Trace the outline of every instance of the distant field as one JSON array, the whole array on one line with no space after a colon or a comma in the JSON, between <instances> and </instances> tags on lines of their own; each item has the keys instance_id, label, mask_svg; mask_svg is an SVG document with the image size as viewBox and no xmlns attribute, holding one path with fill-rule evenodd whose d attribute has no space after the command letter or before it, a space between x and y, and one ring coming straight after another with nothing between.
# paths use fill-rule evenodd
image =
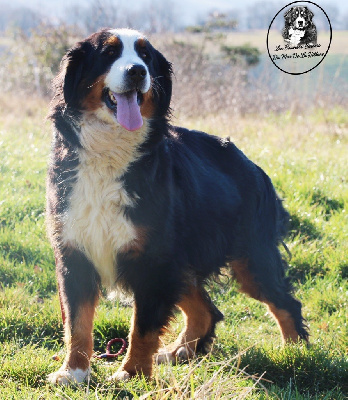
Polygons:
<instances>
[{"instance_id":1,"label":"distant field","mask_svg":"<svg viewBox=\"0 0 348 400\"><path fill-rule=\"evenodd\" d=\"M244 113L258 111L261 107L267 111L283 111L287 109L315 109L320 102L320 107L348 106L348 46L348 31L334 31L330 50L321 64L309 73L295 77L278 70L271 61L266 50L267 30L257 31L205 34L195 34L191 33L150 35L151 42L173 63L177 91L175 95L190 115L221 110L226 104L222 100L226 98L230 109L237 108L232 105L238 103L238 109ZM67 47L71 46L77 38L73 38L69 29L61 32L39 30L32 40L27 38L23 48L17 46L8 38L0 38L0 83L3 89L18 92L21 88L30 94L35 90L41 94L49 93L51 81L58 68L60 60ZM242 64L236 64L221 50L222 46L240 46L247 43L261 50L260 62L256 65L249 67ZM1 48L14 49L13 58L1 52ZM189 86L188 82L198 89L194 93ZM61 37L66 38L63 43Z\"/></svg>"},{"instance_id":2,"label":"distant field","mask_svg":"<svg viewBox=\"0 0 348 400\"><path fill-rule=\"evenodd\" d=\"M236 46L246 44L244 43L249 43L253 46L259 48L261 52L267 52L266 40L267 36L267 30L252 30L244 32L231 32L226 35L226 40L227 44ZM333 31L332 42L330 48L330 54L337 54L348 55L348 31ZM191 34L191 40L195 40L200 43L205 34L198 33L200 34ZM188 37L187 34L179 34L175 36L180 40ZM329 38L329 32L322 33L323 37Z\"/></svg>"},{"instance_id":3,"label":"distant field","mask_svg":"<svg viewBox=\"0 0 348 400\"><path fill-rule=\"evenodd\" d=\"M348 86L348 31L333 31L332 42L328 53L321 64L317 68L306 74L300 79L282 72L277 69L272 63L268 55L266 43L267 34L267 30L254 30L256 31L238 32L233 32L223 36L200 33L196 34L181 34L165 36L154 35L153 40L165 51L167 41L176 41L195 44L199 49L202 48L204 53L212 60L219 60L222 65L225 61L221 54L221 45L240 46L248 43L252 46L257 47L261 52L260 63L248 69L249 76L255 78L257 87L266 86L268 91L276 98L280 92L289 91L289 100L293 99L295 91L296 96L302 96L301 91L304 89L308 98L323 97L329 95L333 98L328 100L331 105L333 101L338 103L342 100L333 99L337 97L334 92L340 93L341 97L347 100ZM327 39L330 33L322 33ZM252 90L256 87L252 84L248 90ZM305 81L305 87L302 86ZM215 37L213 40L209 39Z\"/></svg>"},{"instance_id":4,"label":"distant field","mask_svg":"<svg viewBox=\"0 0 348 400\"><path fill-rule=\"evenodd\" d=\"M289 272L294 281L296 296L301 300L311 335L311 348L295 345L282 348L278 329L262 305L239 293L235 283L225 281L225 286L214 283L209 284L209 292L225 315L225 321L219 325L213 353L188 364L156 368L154 380L137 379L115 386L105 380L117 368L121 360L109 363L93 359L91 381L77 388L54 388L45 383L46 375L59 367L61 362L51 359L54 354L64 357L61 321L54 269L54 258L45 234L45 177L50 141L50 124L43 122L47 104L42 99L0 96L0 389L1 399L154 399L249 399L344 400L348 394L348 323L347 319L348 235L348 166L347 162L348 128L347 110L337 107L330 110L318 109L305 117L287 113L238 117L214 115L198 118L182 118L178 110L175 123L229 137L270 175L292 218L289 236L286 241L292 253ZM98 309L94 330L96 351L104 351L106 341L114 337L126 337L129 327L130 308L103 299ZM169 336L173 336L183 322L178 318Z\"/></svg>"},{"instance_id":5,"label":"distant field","mask_svg":"<svg viewBox=\"0 0 348 400\"><path fill-rule=\"evenodd\" d=\"M238 46L248 43L260 49L261 52L267 52L266 40L267 36L267 30L251 30L244 32L231 32L226 35L226 40L227 44ZM332 42L330 48L330 54L348 55L348 31L333 31ZM173 36L178 40L189 40L197 43L201 43L206 34L199 33L197 34L180 33ZM9 46L11 42L10 38L0 36L0 46ZM154 38L158 37L159 41L163 36L168 37L172 37L172 35L166 34L153 35ZM323 33L324 37L329 37L329 33Z\"/></svg>"}]
</instances>

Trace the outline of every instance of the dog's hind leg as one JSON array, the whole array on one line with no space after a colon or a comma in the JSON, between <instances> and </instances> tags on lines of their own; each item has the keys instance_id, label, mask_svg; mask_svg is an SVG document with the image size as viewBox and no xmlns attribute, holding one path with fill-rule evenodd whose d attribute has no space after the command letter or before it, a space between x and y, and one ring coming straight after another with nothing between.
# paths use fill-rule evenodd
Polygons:
<instances>
[{"instance_id":1,"label":"dog's hind leg","mask_svg":"<svg viewBox=\"0 0 348 400\"><path fill-rule=\"evenodd\" d=\"M305 327L301 311L301 303L291 295L291 286L288 279L285 276L283 262L277 248L275 247L268 258L268 265L262 263L262 257L259 258L259 263L254 263L250 260L245 260L234 261L230 264L235 278L240 286L240 290L253 298L266 304L274 317L280 329L284 342L297 342L300 338L308 342L308 333Z\"/></svg>"},{"instance_id":2,"label":"dog's hind leg","mask_svg":"<svg viewBox=\"0 0 348 400\"><path fill-rule=\"evenodd\" d=\"M71 249L61 249L56 251L56 262L59 292L67 352L63 366L57 371L49 375L48 379L51 383L64 385L80 383L85 379L89 372L90 360L93 350L93 339L92 335L94 311L98 300L99 292L99 278L93 266L81 252Z\"/></svg>"},{"instance_id":3,"label":"dog's hind leg","mask_svg":"<svg viewBox=\"0 0 348 400\"><path fill-rule=\"evenodd\" d=\"M192 285L187 288L177 305L183 314L185 326L175 342L161 349L156 359L157 363L182 361L193 357L197 352L206 353L210 350L213 338L215 337L215 324L223 319L223 315L215 306L212 302L208 294L201 286L197 287Z\"/></svg>"}]
</instances>

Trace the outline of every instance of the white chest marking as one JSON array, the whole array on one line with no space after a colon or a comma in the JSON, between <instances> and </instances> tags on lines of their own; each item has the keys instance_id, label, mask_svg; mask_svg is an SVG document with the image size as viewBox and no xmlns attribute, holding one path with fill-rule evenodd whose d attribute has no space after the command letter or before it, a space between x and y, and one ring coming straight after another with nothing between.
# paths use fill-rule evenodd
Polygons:
<instances>
[{"instance_id":1,"label":"white chest marking","mask_svg":"<svg viewBox=\"0 0 348 400\"><path fill-rule=\"evenodd\" d=\"M124 207L132 204L125 190L112 172L106 168L97 170L94 165L82 164L79 168L76 182L70 200L70 207L65 216L64 227L64 239L78 248L92 261L101 277L102 284L111 289L115 282L115 258L118 250L136 238L136 233L133 226L124 215Z\"/></svg>"},{"instance_id":2,"label":"white chest marking","mask_svg":"<svg viewBox=\"0 0 348 400\"><path fill-rule=\"evenodd\" d=\"M78 168L75 183L70 198L68 209L62 217L63 227L62 238L64 244L76 247L80 250L92 261L100 276L103 285L110 289L114 288L116 276L116 254L123 247L136 239L136 230L132 223L124 215L124 206L133 206L132 201L123 186L119 178L137 157L137 147L146 135L146 126L140 131L130 133L122 128L115 132L115 126L109 132L105 123L100 124L92 118L83 122L80 136L83 147L79 155L80 162Z\"/></svg>"}]
</instances>

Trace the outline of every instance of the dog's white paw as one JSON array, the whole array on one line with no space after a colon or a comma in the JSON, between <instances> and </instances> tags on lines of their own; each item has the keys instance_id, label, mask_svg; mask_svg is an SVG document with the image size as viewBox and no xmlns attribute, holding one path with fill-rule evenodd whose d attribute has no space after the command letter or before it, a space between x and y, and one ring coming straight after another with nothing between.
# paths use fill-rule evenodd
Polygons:
<instances>
[{"instance_id":1,"label":"dog's white paw","mask_svg":"<svg viewBox=\"0 0 348 400\"><path fill-rule=\"evenodd\" d=\"M175 355L176 357L180 362L185 361L186 361L193 358L195 355L194 351L187 346L180 346L176 351Z\"/></svg>"},{"instance_id":2,"label":"dog's white paw","mask_svg":"<svg viewBox=\"0 0 348 400\"><path fill-rule=\"evenodd\" d=\"M168 352L164 350L166 349L161 349L159 353L155 355L155 358L156 364L175 364L176 360L176 359L172 352Z\"/></svg>"},{"instance_id":3,"label":"dog's white paw","mask_svg":"<svg viewBox=\"0 0 348 400\"><path fill-rule=\"evenodd\" d=\"M118 370L117 372L110 377L109 376L108 381L117 382L124 381L128 381L131 377L131 376L127 371L123 370Z\"/></svg>"},{"instance_id":4,"label":"dog's white paw","mask_svg":"<svg viewBox=\"0 0 348 400\"><path fill-rule=\"evenodd\" d=\"M155 355L155 359L157 364L170 363L175 364L178 362L183 362L193 358L195 356L195 352L187 345L183 345L179 347L174 351L170 352L165 349L160 349L159 353Z\"/></svg>"},{"instance_id":5,"label":"dog's white paw","mask_svg":"<svg viewBox=\"0 0 348 400\"><path fill-rule=\"evenodd\" d=\"M89 373L90 371L89 369L85 370L77 369L79 368L75 369L66 368L62 367L62 368L55 372L48 375L47 380L51 383L57 385L65 385L63 386L78 384L82 383L85 379Z\"/></svg>"}]
</instances>

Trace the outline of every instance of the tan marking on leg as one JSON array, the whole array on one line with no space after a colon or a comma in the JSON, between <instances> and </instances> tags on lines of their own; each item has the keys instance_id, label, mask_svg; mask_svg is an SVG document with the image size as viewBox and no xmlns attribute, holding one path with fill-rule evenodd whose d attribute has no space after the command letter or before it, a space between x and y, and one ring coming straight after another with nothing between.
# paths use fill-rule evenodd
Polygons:
<instances>
[{"instance_id":1,"label":"tan marking on leg","mask_svg":"<svg viewBox=\"0 0 348 400\"><path fill-rule=\"evenodd\" d=\"M196 287L192 286L189 293L184 295L178 306L183 313L185 325L184 331L180 335L181 343L191 343L195 348L199 339L204 337L210 330L212 322L212 316L208 306L202 295L201 291Z\"/></svg>"},{"instance_id":2,"label":"tan marking on leg","mask_svg":"<svg viewBox=\"0 0 348 400\"><path fill-rule=\"evenodd\" d=\"M299 340L299 336L295 326L294 320L289 312L283 309L277 308L274 304L267 301L262 294L259 285L255 281L253 276L248 269L248 264L246 260L242 260L240 261L234 261L230 264L233 270L236 279L240 286L240 291L247 294L253 298L266 304L274 317L281 331L284 342L291 341L295 342Z\"/></svg>"},{"instance_id":3,"label":"tan marking on leg","mask_svg":"<svg viewBox=\"0 0 348 400\"><path fill-rule=\"evenodd\" d=\"M66 316L66 312L64 306L64 298L58 281L58 287L59 297L61 313L63 325L64 330L65 328Z\"/></svg>"},{"instance_id":4,"label":"tan marking on leg","mask_svg":"<svg viewBox=\"0 0 348 400\"><path fill-rule=\"evenodd\" d=\"M54 384L66 385L82 383L89 373L90 359L92 355L93 347L93 339L92 335L93 323L93 319L96 302L94 304L90 303L86 303L79 308L78 313L71 325L69 321L70 317L64 306L64 300L61 296L61 301L62 313L65 319L64 325L65 333L65 339L67 350L67 354L64 362L60 369L57 371L48 375L48 381Z\"/></svg>"},{"instance_id":5,"label":"tan marking on leg","mask_svg":"<svg viewBox=\"0 0 348 400\"><path fill-rule=\"evenodd\" d=\"M120 368L111 378L111 380L125 380L137 374L143 373L145 376L150 377L152 373L153 361L153 355L157 352L159 345L159 336L160 332L158 331L146 333L145 335L140 335L138 331L136 319L137 319L136 309L134 309L129 336L129 344L126 356L125 357Z\"/></svg>"},{"instance_id":6,"label":"tan marking on leg","mask_svg":"<svg viewBox=\"0 0 348 400\"><path fill-rule=\"evenodd\" d=\"M283 309L278 308L272 303L268 303L267 305L270 311L274 317L281 331L283 338L283 342L295 342L299 341L299 336L297 331L295 327L295 323L293 318L289 312Z\"/></svg>"},{"instance_id":7,"label":"tan marking on leg","mask_svg":"<svg viewBox=\"0 0 348 400\"><path fill-rule=\"evenodd\" d=\"M194 357L199 340L205 337L211 330L213 319L210 309L199 288L191 286L188 293L184 294L181 300L177 305L183 314L185 326L175 342L169 345L164 348L160 349L159 353L156 358L157 363L168 362L176 362L176 359L185 360Z\"/></svg>"},{"instance_id":8,"label":"tan marking on leg","mask_svg":"<svg viewBox=\"0 0 348 400\"><path fill-rule=\"evenodd\" d=\"M71 369L77 369L85 370L89 368L90 360L93 350L93 338L92 334L93 328L93 321L96 302L94 304L90 303L87 303L80 307L77 315L72 323L71 329L68 322L65 325L65 338L67 349L67 353L64 365Z\"/></svg>"},{"instance_id":9,"label":"tan marking on leg","mask_svg":"<svg viewBox=\"0 0 348 400\"><path fill-rule=\"evenodd\" d=\"M246 293L251 297L258 300L263 301L260 288L258 284L254 281L254 277L250 272L248 268L248 260L238 260L230 263L230 265L234 273L234 276L240 286L240 291Z\"/></svg>"}]
</instances>

